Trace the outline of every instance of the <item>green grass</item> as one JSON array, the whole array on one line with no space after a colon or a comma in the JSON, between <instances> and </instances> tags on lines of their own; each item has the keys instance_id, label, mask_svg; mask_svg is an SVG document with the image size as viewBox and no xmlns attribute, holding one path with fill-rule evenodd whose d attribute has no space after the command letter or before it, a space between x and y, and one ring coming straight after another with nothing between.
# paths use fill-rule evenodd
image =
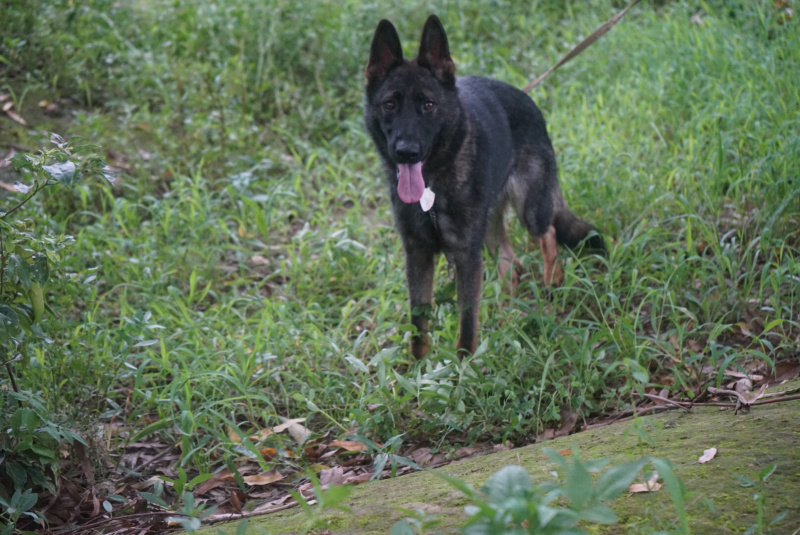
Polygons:
<instances>
[{"instance_id":1,"label":"green grass","mask_svg":"<svg viewBox=\"0 0 800 535\"><path fill-rule=\"evenodd\" d=\"M151 432L183 446L183 466L210 472L220 451L232 451L226 426L234 421L243 429L270 426L281 416L308 417L312 431L340 435L350 428L382 442L397 434L443 446L487 438L524 443L558 422L564 405L586 418L626 406L632 392L660 379L678 395L691 395L703 367L725 368L754 358L770 362L797 353L800 328L800 148L800 44L796 19L783 23L773 2L662 2L642 4L601 41L547 80L532 95L544 111L559 160L562 187L572 210L595 223L611 245L608 259L564 256L566 282L549 292L540 287L540 256L515 221L511 240L527 269L518 292L510 298L493 270L488 270L481 309L481 348L473 358L455 362L456 315L444 262L439 263L432 357L418 364L407 355L407 311L402 249L393 227L379 161L361 124L363 70L372 33L380 16L396 22L407 54L414 55L424 17L436 11L447 29L458 73L494 76L522 87L618 9L618 2L537 2L366 4L355 2L200 1L62 2L16 0L0 21L0 92L12 91L23 116L40 99L69 99L62 135L86 137L124 164L117 187L91 184L43 200L32 209L56 231L75 235L76 244L64 261L65 283L49 288L51 344L34 347L21 367L21 388L42 393L52 410L127 423L129 434L116 434L107 441L113 455L130 438ZM48 119L28 130L0 116L0 141L42 147ZM689 21L699 11L702 25Z\"/></svg>"}]
</instances>

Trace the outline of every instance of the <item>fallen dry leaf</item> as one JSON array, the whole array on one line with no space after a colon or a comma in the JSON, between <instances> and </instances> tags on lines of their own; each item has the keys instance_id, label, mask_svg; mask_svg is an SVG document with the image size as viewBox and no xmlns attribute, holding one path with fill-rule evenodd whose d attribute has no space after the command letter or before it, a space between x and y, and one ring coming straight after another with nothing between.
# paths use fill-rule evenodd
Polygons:
<instances>
[{"instance_id":1,"label":"fallen dry leaf","mask_svg":"<svg viewBox=\"0 0 800 535\"><path fill-rule=\"evenodd\" d=\"M711 447L713 448L706 449L703 454L698 460L699 463L703 464L708 462L714 458L717 452L717 448Z\"/></svg>"},{"instance_id":2,"label":"fallen dry leaf","mask_svg":"<svg viewBox=\"0 0 800 535\"><path fill-rule=\"evenodd\" d=\"M546 429L540 434L536 437L535 442L538 442L550 440L554 438L555 438L555 432L557 432L553 429L547 428L549 429Z\"/></svg>"},{"instance_id":3,"label":"fallen dry leaf","mask_svg":"<svg viewBox=\"0 0 800 535\"><path fill-rule=\"evenodd\" d=\"M555 437L559 437L568 436L577 422L579 413L571 411L568 407L563 407L560 412L561 422L561 426L559 430L555 431Z\"/></svg>"},{"instance_id":4,"label":"fallen dry leaf","mask_svg":"<svg viewBox=\"0 0 800 535\"><path fill-rule=\"evenodd\" d=\"M250 259L250 263L254 266L268 266L270 263L269 259L259 254L254 254Z\"/></svg>"},{"instance_id":5,"label":"fallen dry leaf","mask_svg":"<svg viewBox=\"0 0 800 535\"><path fill-rule=\"evenodd\" d=\"M334 448L340 448L346 450L346 451L357 452L365 451L367 448L365 444L357 441L338 440L329 444L329 447Z\"/></svg>"},{"instance_id":6,"label":"fallen dry leaf","mask_svg":"<svg viewBox=\"0 0 800 535\"><path fill-rule=\"evenodd\" d=\"M293 425L305 422L307 418L297 418L295 419L290 419L286 420L282 419L282 423L280 425L276 426L272 429L274 433L280 433L286 430L291 428Z\"/></svg>"},{"instance_id":7,"label":"fallen dry leaf","mask_svg":"<svg viewBox=\"0 0 800 535\"><path fill-rule=\"evenodd\" d=\"M629 488L629 492L633 493L654 492L660 489L663 485L657 482L660 476L655 470L646 483L637 483L631 484Z\"/></svg>"},{"instance_id":8,"label":"fallen dry leaf","mask_svg":"<svg viewBox=\"0 0 800 535\"><path fill-rule=\"evenodd\" d=\"M763 380L763 375L756 374L752 373L745 373L734 370L729 369L724 372L725 375L738 378L747 378L753 381L759 381Z\"/></svg>"},{"instance_id":9,"label":"fallen dry leaf","mask_svg":"<svg viewBox=\"0 0 800 535\"><path fill-rule=\"evenodd\" d=\"M344 483L345 479L343 468L339 466L324 470L319 473L319 481L323 488L326 488L332 485L340 485Z\"/></svg>"},{"instance_id":10,"label":"fallen dry leaf","mask_svg":"<svg viewBox=\"0 0 800 535\"><path fill-rule=\"evenodd\" d=\"M310 430L299 424L306 419L289 419L282 417L278 417L283 423L272 430L276 430L280 427L286 425L286 429L293 440L299 444L303 444L311 434Z\"/></svg>"},{"instance_id":11,"label":"fallen dry leaf","mask_svg":"<svg viewBox=\"0 0 800 535\"><path fill-rule=\"evenodd\" d=\"M223 485L226 481L230 481L234 480L233 473L228 469L226 468L216 473L213 477L201 483L194 491L195 496L201 496L213 489Z\"/></svg>"},{"instance_id":12,"label":"fallen dry leaf","mask_svg":"<svg viewBox=\"0 0 800 535\"><path fill-rule=\"evenodd\" d=\"M733 384L733 389L741 394L747 395L751 389L753 385L750 379L745 377L738 380Z\"/></svg>"},{"instance_id":13,"label":"fallen dry leaf","mask_svg":"<svg viewBox=\"0 0 800 535\"><path fill-rule=\"evenodd\" d=\"M13 120L20 124L24 126L27 126L27 122L20 115L10 109L5 111L6 115Z\"/></svg>"},{"instance_id":14,"label":"fallen dry leaf","mask_svg":"<svg viewBox=\"0 0 800 535\"><path fill-rule=\"evenodd\" d=\"M774 383L780 383L797 378L800 374L800 359L797 360L780 362L776 364L771 379Z\"/></svg>"},{"instance_id":15,"label":"fallen dry leaf","mask_svg":"<svg viewBox=\"0 0 800 535\"><path fill-rule=\"evenodd\" d=\"M250 476L243 477L244 482L250 485L267 485L283 479L286 477L276 470L278 469L273 469L266 472Z\"/></svg>"}]
</instances>

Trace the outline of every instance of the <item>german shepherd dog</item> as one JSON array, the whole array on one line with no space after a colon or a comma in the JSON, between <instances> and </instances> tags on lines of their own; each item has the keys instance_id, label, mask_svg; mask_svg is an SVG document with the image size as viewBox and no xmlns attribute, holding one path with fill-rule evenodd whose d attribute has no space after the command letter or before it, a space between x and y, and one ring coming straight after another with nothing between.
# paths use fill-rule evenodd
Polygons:
<instances>
[{"instance_id":1,"label":"german shepherd dog","mask_svg":"<svg viewBox=\"0 0 800 535\"><path fill-rule=\"evenodd\" d=\"M520 264L510 247L504 226L503 211L509 201L521 222L543 251L545 284L560 282L563 275L557 260L557 243L573 249L584 244L593 250L605 251L605 244L592 225L569 212L557 182L556 159L541 111L525 93L503 82L480 77L456 77L445 31L438 17L432 14L425 23L416 60L404 60L396 28L387 20L381 20L373 37L366 71L365 123L385 166L395 221L404 246L412 324L417 328L410 345L411 353L420 360L429 352L428 318L433 296L435 256L442 252L455 267L459 323L458 351L473 353L477 346L478 310L483 274L483 245L497 258L501 279L511 271L512 284L517 284L514 268Z\"/></svg>"}]
</instances>

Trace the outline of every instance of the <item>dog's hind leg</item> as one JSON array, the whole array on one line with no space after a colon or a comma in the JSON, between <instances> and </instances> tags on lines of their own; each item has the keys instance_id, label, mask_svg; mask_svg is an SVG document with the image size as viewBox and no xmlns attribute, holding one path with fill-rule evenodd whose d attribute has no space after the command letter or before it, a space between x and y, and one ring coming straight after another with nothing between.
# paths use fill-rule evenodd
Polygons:
<instances>
[{"instance_id":1,"label":"dog's hind leg","mask_svg":"<svg viewBox=\"0 0 800 535\"><path fill-rule=\"evenodd\" d=\"M499 277L502 282L508 279L512 293L516 288L518 283L518 276L516 268L521 268L522 264L516 257L510 245L506 231L504 219L504 210L501 204L490 218L487 228L484 242L490 253L497 260Z\"/></svg>"},{"instance_id":2,"label":"dog's hind leg","mask_svg":"<svg viewBox=\"0 0 800 535\"><path fill-rule=\"evenodd\" d=\"M519 219L533 239L537 241L542 251L544 267L543 272L544 283L548 285L559 284L563 279L563 272L557 262L558 246L556 229L553 225L554 214L565 207L564 202L556 181L556 171L554 159L533 156L528 159L520 162L510 178L510 190L514 207Z\"/></svg>"},{"instance_id":3,"label":"dog's hind leg","mask_svg":"<svg viewBox=\"0 0 800 535\"><path fill-rule=\"evenodd\" d=\"M545 233L539 240L539 243L542 251L544 266L544 272L543 277L545 285L562 284L564 276L563 271L557 260L557 252L556 229L551 225Z\"/></svg>"}]
</instances>

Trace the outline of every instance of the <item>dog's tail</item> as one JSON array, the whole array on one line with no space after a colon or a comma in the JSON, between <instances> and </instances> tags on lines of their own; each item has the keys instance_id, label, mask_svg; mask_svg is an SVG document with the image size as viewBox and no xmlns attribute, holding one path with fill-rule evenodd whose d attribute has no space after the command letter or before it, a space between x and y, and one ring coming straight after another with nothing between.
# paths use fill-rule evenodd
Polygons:
<instances>
[{"instance_id":1,"label":"dog's tail","mask_svg":"<svg viewBox=\"0 0 800 535\"><path fill-rule=\"evenodd\" d=\"M606 254L607 252L605 241L592 224L580 218L565 207L555 214L554 221L554 225L556 232L556 239L557 243L573 250L588 253Z\"/></svg>"}]
</instances>

